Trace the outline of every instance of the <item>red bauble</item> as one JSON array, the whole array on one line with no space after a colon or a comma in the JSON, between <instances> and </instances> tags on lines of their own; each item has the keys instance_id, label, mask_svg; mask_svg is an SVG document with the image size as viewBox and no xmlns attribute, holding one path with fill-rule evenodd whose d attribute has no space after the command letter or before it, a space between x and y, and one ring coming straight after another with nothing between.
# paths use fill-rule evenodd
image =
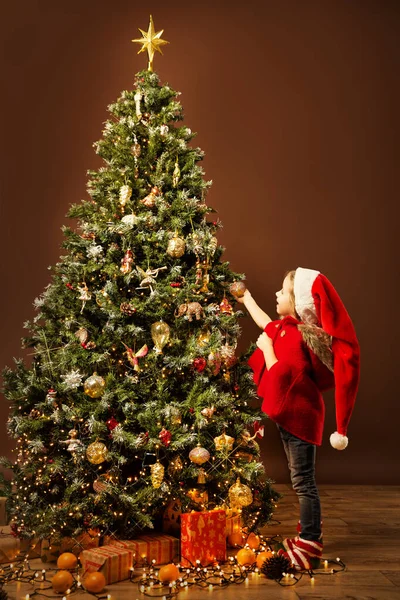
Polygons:
<instances>
[{"instance_id":1,"label":"red bauble","mask_svg":"<svg viewBox=\"0 0 400 600\"><path fill-rule=\"evenodd\" d=\"M111 417L106 423L108 429L111 431L116 428L119 424L119 422L113 417Z\"/></svg>"},{"instance_id":2,"label":"red bauble","mask_svg":"<svg viewBox=\"0 0 400 600\"><path fill-rule=\"evenodd\" d=\"M73 287L71 283L66 283L66 287L69 289L73 290Z\"/></svg>"},{"instance_id":3,"label":"red bauble","mask_svg":"<svg viewBox=\"0 0 400 600\"><path fill-rule=\"evenodd\" d=\"M179 282L171 282L170 285L171 287L176 288L180 288L182 284Z\"/></svg>"},{"instance_id":4,"label":"red bauble","mask_svg":"<svg viewBox=\"0 0 400 600\"><path fill-rule=\"evenodd\" d=\"M203 371L205 368L207 364L207 363L206 359L202 357L199 357L193 360L193 365L194 369L198 371L199 373Z\"/></svg>"},{"instance_id":5,"label":"red bauble","mask_svg":"<svg viewBox=\"0 0 400 600\"><path fill-rule=\"evenodd\" d=\"M172 437L171 432L167 430L163 427L158 436L160 440L165 446L169 446Z\"/></svg>"}]
</instances>

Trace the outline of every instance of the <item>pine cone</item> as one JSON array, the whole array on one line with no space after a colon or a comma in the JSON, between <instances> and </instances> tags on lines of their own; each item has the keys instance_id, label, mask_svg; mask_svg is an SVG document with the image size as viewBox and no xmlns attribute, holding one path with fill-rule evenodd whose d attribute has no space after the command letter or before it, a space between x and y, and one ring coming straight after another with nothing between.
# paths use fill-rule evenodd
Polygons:
<instances>
[{"instance_id":1,"label":"pine cone","mask_svg":"<svg viewBox=\"0 0 400 600\"><path fill-rule=\"evenodd\" d=\"M131 304L127 302L123 302L125 303L121 303L120 308L121 312L129 316L131 316L136 312L136 308Z\"/></svg>"},{"instance_id":2,"label":"pine cone","mask_svg":"<svg viewBox=\"0 0 400 600\"><path fill-rule=\"evenodd\" d=\"M263 564L261 568L261 572L269 579L280 580L284 573L289 573L293 571L291 565L291 561L287 557L282 554L276 554L276 555L266 560Z\"/></svg>"}]
</instances>

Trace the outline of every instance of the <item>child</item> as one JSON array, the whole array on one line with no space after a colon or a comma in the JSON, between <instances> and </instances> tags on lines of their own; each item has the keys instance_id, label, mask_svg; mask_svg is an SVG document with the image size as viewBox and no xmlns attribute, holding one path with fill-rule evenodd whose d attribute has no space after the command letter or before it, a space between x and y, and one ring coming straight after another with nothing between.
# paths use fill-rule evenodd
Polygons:
<instances>
[{"instance_id":1,"label":"child","mask_svg":"<svg viewBox=\"0 0 400 600\"><path fill-rule=\"evenodd\" d=\"M319 495L315 480L315 466L316 446L321 445L325 410L321 392L336 386L335 396L337 431L329 438L333 447L340 450L347 446L346 432L355 400L359 378L359 346L352 322L338 294L326 277L314 270L299 268L288 273L284 279L282 289L276 293L279 319L274 321L258 306L248 290L237 300L243 303L256 323L264 330L257 340L257 348L248 361L253 371L258 393L263 399L262 410L277 424L288 461L292 485L298 496L300 508L299 537L283 539L284 553L298 569L309 569L317 563L322 555L321 512Z\"/></svg>"}]
</instances>

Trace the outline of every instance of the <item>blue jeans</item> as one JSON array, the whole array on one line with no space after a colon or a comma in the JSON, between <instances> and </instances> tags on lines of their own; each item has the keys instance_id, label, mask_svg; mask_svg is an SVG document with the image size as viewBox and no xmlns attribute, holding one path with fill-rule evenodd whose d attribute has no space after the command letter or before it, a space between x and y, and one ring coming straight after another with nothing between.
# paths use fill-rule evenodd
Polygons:
<instances>
[{"instance_id":1,"label":"blue jeans","mask_svg":"<svg viewBox=\"0 0 400 600\"><path fill-rule=\"evenodd\" d=\"M315 468L316 446L302 440L288 432L279 425L277 425L279 430L288 462L292 486L298 497L300 508L300 520L301 530L300 537L306 540L319 541L321 536L321 508L319 494L316 484L315 477Z\"/></svg>"}]
</instances>

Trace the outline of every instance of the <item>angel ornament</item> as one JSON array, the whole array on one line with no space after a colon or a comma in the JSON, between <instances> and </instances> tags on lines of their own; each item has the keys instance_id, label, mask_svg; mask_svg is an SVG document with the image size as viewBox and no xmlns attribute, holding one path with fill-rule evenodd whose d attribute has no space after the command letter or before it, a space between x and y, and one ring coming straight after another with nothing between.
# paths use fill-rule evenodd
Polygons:
<instances>
[{"instance_id":1,"label":"angel ornament","mask_svg":"<svg viewBox=\"0 0 400 600\"><path fill-rule=\"evenodd\" d=\"M78 451L82 450L83 444L77 437L78 433L75 429L69 430L70 439L64 441L60 441L61 444L68 444L66 450L71 453L71 455L73 458L74 462L77 462L77 455Z\"/></svg>"},{"instance_id":2,"label":"angel ornament","mask_svg":"<svg viewBox=\"0 0 400 600\"><path fill-rule=\"evenodd\" d=\"M151 291L151 295L155 294L152 286L156 284L155 278L161 270L167 269L166 266L155 269L148 268L145 272L141 267L137 266L136 268L139 275L141 279L140 283L140 287L135 289L146 289L146 287L149 287Z\"/></svg>"},{"instance_id":3,"label":"angel ornament","mask_svg":"<svg viewBox=\"0 0 400 600\"><path fill-rule=\"evenodd\" d=\"M81 311L80 312L82 313L84 309L85 305L88 300L90 300L92 295L87 286L85 282L80 283L77 287L80 293L79 299L83 302Z\"/></svg>"}]
</instances>

